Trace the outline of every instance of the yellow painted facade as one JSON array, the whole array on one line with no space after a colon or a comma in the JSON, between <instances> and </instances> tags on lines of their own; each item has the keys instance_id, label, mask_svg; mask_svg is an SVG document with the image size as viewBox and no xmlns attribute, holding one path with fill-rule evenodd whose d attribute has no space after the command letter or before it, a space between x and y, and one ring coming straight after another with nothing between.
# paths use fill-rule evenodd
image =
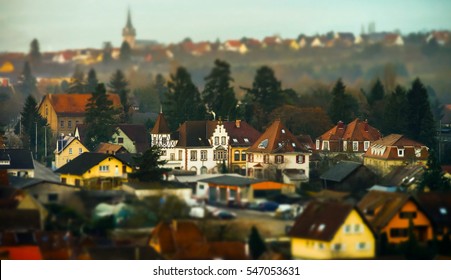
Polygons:
<instances>
[{"instance_id":1,"label":"yellow painted facade","mask_svg":"<svg viewBox=\"0 0 451 280\"><path fill-rule=\"evenodd\" d=\"M87 186L87 181L91 179L98 178L115 178L119 179L123 181L127 181L127 174L132 172L132 168L130 166L126 165L119 160L113 157L109 157L102 161L98 164L92 167L82 175L65 174L61 174L61 181L69 185L78 186Z\"/></svg>"},{"instance_id":2,"label":"yellow painted facade","mask_svg":"<svg viewBox=\"0 0 451 280\"><path fill-rule=\"evenodd\" d=\"M229 161L228 159L229 167L229 172L237 173L240 174L244 175L245 174L246 166L246 153L245 151L249 148L247 147L231 147L229 144L229 153L228 151L229 157Z\"/></svg>"},{"instance_id":3,"label":"yellow painted facade","mask_svg":"<svg viewBox=\"0 0 451 280\"><path fill-rule=\"evenodd\" d=\"M291 238L291 251L293 258L298 259L367 259L375 257L375 237L373 233L355 209L353 209L330 242L325 241L301 238Z\"/></svg>"},{"instance_id":4,"label":"yellow painted facade","mask_svg":"<svg viewBox=\"0 0 451 280\"><path fill-rule=\"evenodd\" d=\"M380 159L368 157L364 157L364 165L371 168L375 171L382 176L384 176L391 172L394 167L399 166L404 166L409 164L410 162L409 161L401 160L392 160ZM417 160L416 159L415 164L421 165L425 165L427 164L427 160Z\"/></svg>"},{"instance_id":5,"label":"yellow painted facade","mask_svg":"<svg viewBox=\"0 0 451 280\"><path fill-rule=\"evenodd\" d=\"M59 153L55 152L55 164L56 168L59 168L83 153L88 152L90 151L77 139L72 140L70 144L66 146L64 150Z\"/></svg>"}]
</instances>

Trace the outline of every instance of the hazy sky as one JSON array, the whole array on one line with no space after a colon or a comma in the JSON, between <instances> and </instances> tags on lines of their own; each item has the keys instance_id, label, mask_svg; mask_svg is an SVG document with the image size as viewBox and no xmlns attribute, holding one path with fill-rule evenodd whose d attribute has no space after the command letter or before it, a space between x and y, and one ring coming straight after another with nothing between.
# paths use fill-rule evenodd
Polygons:
<instances>
[{"instance_id":1,"label":"hazy sky","mask_svg":"<svg viewBox=\"0 0 451 280\"><path fill-rule=\"evenodd\" d=\"M278 34L285 38L295 38L301 33L309 35L331 31L349 31L359 34L363 23L366 29L369 22L375 21L377 31L392 31L398 28L403 33L439 29L451 29L451 0L344 0L331 1L317 0L179 0L0 0L0 51L28 51L31 40L37 38L43 51L90 47L100 48L105 41L110 41L115 46L119 46L122 40L121 33L126 21L127 7L131 8L133 24L137 31L137 39L153 39L163 43L178 42L187 36L195 40L239 39L245 36L261 39L268 35Z\"/></svg>"}]
</instances>

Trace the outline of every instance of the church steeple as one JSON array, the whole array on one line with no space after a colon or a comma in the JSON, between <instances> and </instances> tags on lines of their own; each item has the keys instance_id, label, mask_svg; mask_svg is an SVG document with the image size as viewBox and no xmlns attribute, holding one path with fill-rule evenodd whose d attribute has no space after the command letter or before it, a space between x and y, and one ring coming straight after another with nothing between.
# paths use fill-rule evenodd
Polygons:
<instances>
[{"instance_id":1,"label":"church steeple","mask_svg":"<svg viewBox=\"0 0 451 280\"><path fill-rule=\"evenodd\" d=\"M126 25L123 29L122 36L123 34L123 40L128 42L128 43L132 49L134 48L135 44L136 31L132 24L130 8L129 7L127 14L127 20Z\"/></svg>"}]
</instances>

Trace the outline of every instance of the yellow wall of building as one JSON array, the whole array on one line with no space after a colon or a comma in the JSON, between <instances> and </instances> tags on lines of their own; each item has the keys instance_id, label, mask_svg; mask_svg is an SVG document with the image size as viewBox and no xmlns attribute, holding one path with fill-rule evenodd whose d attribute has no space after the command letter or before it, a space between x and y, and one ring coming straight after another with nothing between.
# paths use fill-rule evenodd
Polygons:
<instances>
[{"instance_id":1,"label":"yellow wall of building","mask_svg":"<svg viewBox=\"0 0 451 280\"><path fill-rule=\"evenodd\" d=\"M51 102L49 100L47 95L40 106L38 111L41 116L47 119L48 124L49 124L51 129L55 134L57 131L58 125L58 121L56 113L52 106Z\"/></svg>"},{"instance_id":2,"label":"yellow wall of building","mask_svg":"<svg viewBox=\"0 0 451 280\"><path fill-rule=\"evenodd\" d=\"M304 259L348 259L371 258L375 257L375 238L372 232L354 208L348 216L333 238L330 242L309 239L293 238L292 239L291 249L293 258ZM343 250L337 251L333 250L334 244L341 244ZM358 243L366 243L366 249L358 249ZM344 232L348 225L350 228L350 232ZM355 229L356 224L360 228L356 233Z\"/></svg>"},{"instance_id":3,"label":"yellow wall of building","mask_svg":"<svg viewBox=\"0 0 451 280\"><path fill-rule=\"evenodd\" d=\"M80 155L82 153L86 152L90 152L89 151L78 139L74 139L61 153L56 153L55 158L55 162L56 168L59 168L64 165L68 162L74 159ZM72 155L70 152L72 148ZM81 153L80 153L80 149L81 149Z\"/></svg>"},{"instance_id":4,"label":"yellow wall of building","mask_svg":"<svg viewBox=\"0 0 451 280\"><path fill-rule=\"evenodd\" d=\"M239 167L240 171L241 173L241 171L245 173L246 164L246 160L242 160L242 155L244 151L245 154L245 151L249 148L247 147L231 147L233 148L229 149L229 172L235 172L235 167ZM240 156L240 158L239 160L235 160L235 151L238 151ZM244 170L243 168L244 166Z\"/></svg>"},{"instance_id":5,"label":"yellow wall of building","mask_svg":"<svg viewBox=\"0 0 451 280\"><path fill-rule=\"evenodd\" d=\"M393 167L406 165L406 161L402 160L389 160L364 157L364 165L368 167L371 167L372 169L377 171L380 175L384 176L391 172L392 171ZM424 165L428 162L424 160L419 160L414 162L416 163L414 164L420 164Z\"/></svg>"}]
</instances>

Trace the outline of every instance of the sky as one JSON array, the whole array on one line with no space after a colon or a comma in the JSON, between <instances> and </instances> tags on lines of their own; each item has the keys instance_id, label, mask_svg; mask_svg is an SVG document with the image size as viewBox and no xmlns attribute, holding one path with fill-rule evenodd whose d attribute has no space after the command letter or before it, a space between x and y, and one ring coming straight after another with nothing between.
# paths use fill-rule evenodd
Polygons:
<instances>
[{"instance_id":1,"label":"sky","mask_svg":"<svg viewBox=\"0 0 451 280\"><path fill-rule=\"evenodd\" d=\"M360 33L364 24L366 30L370 22L375 22L377 31L390 31L399 30L404 34L412 32L451 29L451 0L344 0L331 1L317 0L190 0L0 0L0 52L28 52L30 43L35 38L39 40L41 52L91 47L100 49L105 41L111 42L115 47L119 47L122 41L122 30L126 21L127 8L131 10L133 24L137 32L137 39L155 40L162 43L177 43L189 36L193 41L239 39L245 36L259 39L276 34L286 38L295 38L300 34L312 35L335 31Z\"/></svg>"}]
</instances>

